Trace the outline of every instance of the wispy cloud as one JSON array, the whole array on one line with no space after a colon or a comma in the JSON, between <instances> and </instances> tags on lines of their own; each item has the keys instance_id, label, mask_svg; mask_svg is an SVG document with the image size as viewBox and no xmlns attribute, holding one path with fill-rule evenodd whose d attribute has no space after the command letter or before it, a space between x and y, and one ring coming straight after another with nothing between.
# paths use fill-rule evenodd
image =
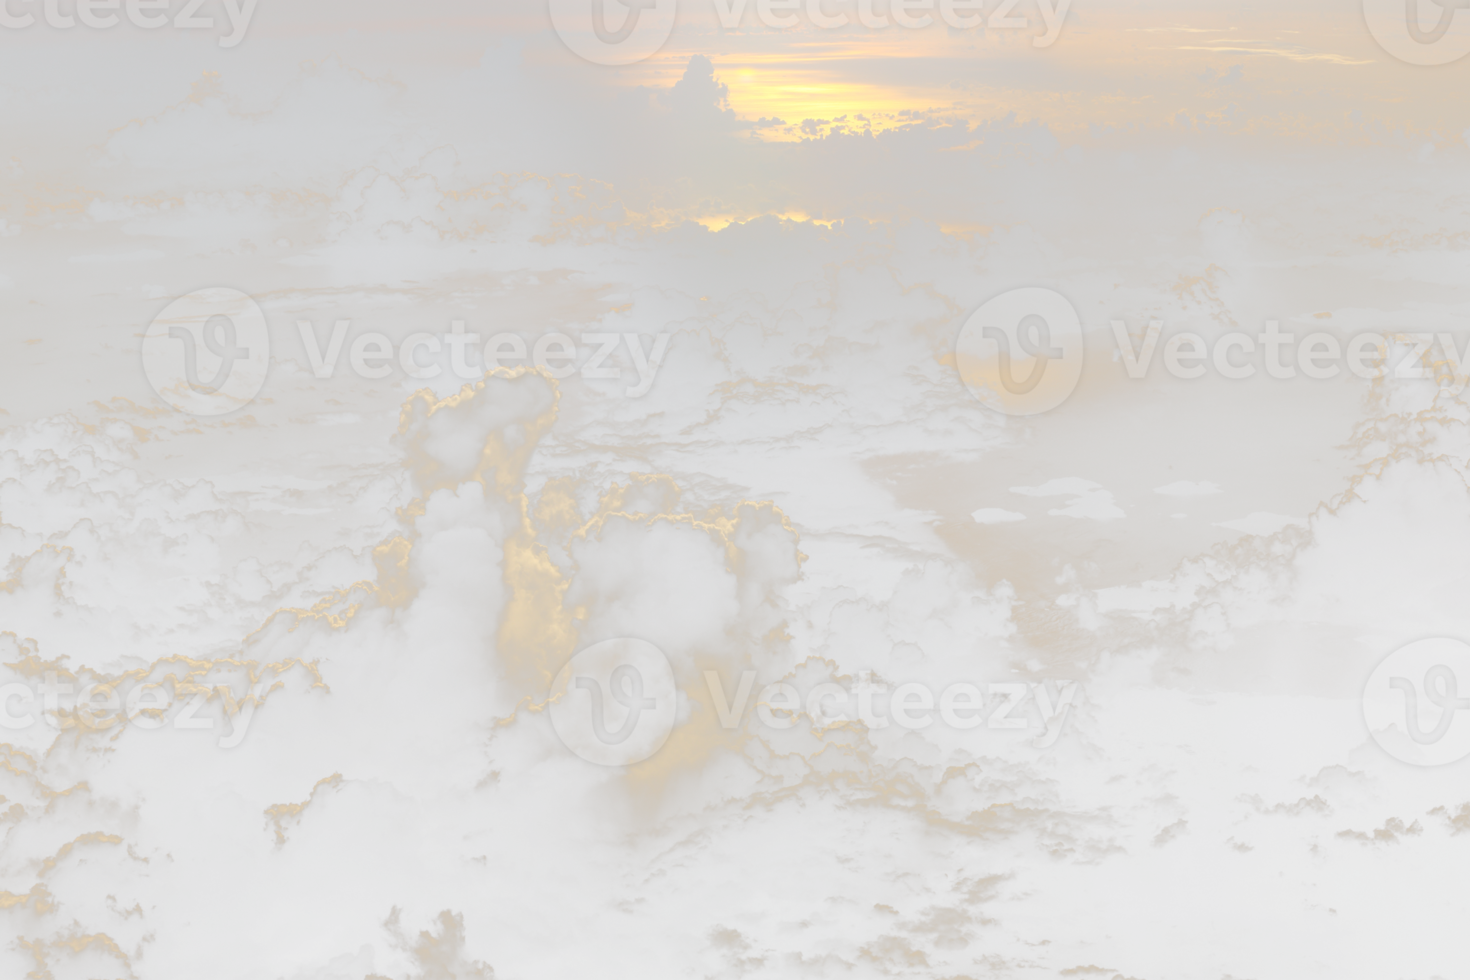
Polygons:
<instances>
[{"instance_id":1,"label":"wispy cloud","mask_svg":"<svg viewBox=\"0 0 1470 980\"><path fill-rule=\"evenodd\" d=\"M1248 47L1241 43L1227 45L1205 46L1179 46L1175 50L1188 51L1202 51L1216 53L1227 53L1269 55L1300 62L1324 62L1347 65L1368 65L1376 63L1371 59L1357 59L1335 53L1311 52L1296 48L1264 47Z\"/></svg>"}]
</instances>

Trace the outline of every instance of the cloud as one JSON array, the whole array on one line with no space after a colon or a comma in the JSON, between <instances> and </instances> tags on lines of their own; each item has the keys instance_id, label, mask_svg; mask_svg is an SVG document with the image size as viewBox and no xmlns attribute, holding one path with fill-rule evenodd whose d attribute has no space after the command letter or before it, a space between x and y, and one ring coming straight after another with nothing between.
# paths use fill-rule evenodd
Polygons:
<instances>
[{"instance_id":1,"label":"cloud","mask_svg":"<svg viewBox=\"0 0 1470 980\"><path fill-rule=\"evenodd\" d=\"M279 223L301 219L321 210L325 200L320 194L252 187L245 190L219 191L189 191L181 195L117 198L95 197L87 205L87 216L97 222L123 222L122 230L130 235L187 235L192 238L237 235L242 231L266 231Z\"/></svg>"},{"instance_id":2,"label":"cloud","mask_svg":"<svg viewBox=\"0 0 1470 980\"><path fill-rule=\"evenodd\" d=\"M1470 804L1460 804L1451 811L1448 807L1436 807L1429 811L1430 817L1434 817L1444 826L1445 832L1452 837L1463 837L1470 834Z\"/></svg>"},{"instance_id":3,"label":"cloud","mask_svg":"<svg viewBox=\"0 0 1470 980\"><path fill-rule=\"evenodd\" d=\"M1250 221L1244 212L1226 207L1213 207L1201 216L1197 226L1207 256L1225 263L1245 263L1245 254L1250 247L1252 235Z\"/></svg>"},{"instance_id":4,"label":"cloud","mask_svg":"<svg viewBox=\"0 0 1470 980\"><path fill-rule=\"evenodd\" d=\"M1096 698L1109 698L1128 689L1151 683L1154 664L1163 653L1163 649L1153 644L1130 644L1113 651L1105 649L1088 669L1088 690Z\"/></svg>"},{"instance_id":5,"label":"cloud","mask_svg":"<svg viewBox=\"0 0 1470 980\"><path fill-rule=\"evenodd\" d=\"M1431 614L1449 599L1441 587L1469 573L1456 543L1463 537L1470 545L1470 527L1459 517L1470 498L1463 462L1447 455L1422 455L1406 449L1369 462L1342 493L1315 508L1306 528L1289 527L1266 539L1246 538L1221 553L1227 564L1198 566L1203 584L1194 595L1199 602L1220 601L1237 625L1269 617L1300 616L1310 610L1338 619L1347 615L1360 620L1411 613ZM1426 539L1423 522L1425 514L1435 514L1435 532ZM1376 569L1371 581L1362 570Z\"/></svg>"},{"instance_id":6,"label":"cloud","mask_svg":"<svg viewBox=\"0 0 1470 980\"><path fill-rule=\"evenodd\" d=\"M1450 805L1366 744L1352 686L1406 634L1461 631L1470 448L1462 400L1432 386L1116 384L1100 357L1068 406L1035 420L1000 420L968 397L950 363L959 322L987 296L1048 277L1095 323L1305 317L1327 304L1313 284L1352 281L1354 309L1385 324L1462 322L1463 298L1439 287L1462 274L1458 142L1417 160L1426 132L1461 132L1460 104L1422 72L1254 58L1249 83L1200 76L1201 56L1118 47L1107 23L1036 58L1024 42L890 32L878 45L970 45L874 59L853 37L826 49L803 31L720 38L680 27L663 56L624 71L567 63L539 2L453 7L432 23L283 6L209 76L163 33L149 53L39 33L0 64L11 138L0 195L25 230L6 267L11 337L0 449L0 669L7 684L56 670L79 683L142 671L168 689L212 691L199 714L224 723L234 703L255 711L243 743L221 751L213 731L7 732L0 753L10 855L0 974L188 976L202 948L232 949L219 980L592 975L626 959L674 974L975 972L1060 974L1087 956L1129 975L1196 974L1222 920L1263 935L1232 890L1158 891L1048 932L1070 896L1128 889L1159 828L1189 825L1168 848L1205 872L1250 883L1250 858L1221 845L1220 825L1270 856L1271 894L1299 907L1326 859L1369 886L1381 870L1336 831L1383 826L1384 807ZM314 377L295 343L298 318L325 334L339 316L359 330L602 333L669 334L668 361L645 398L619 398L626 385L521 373L462 390L457 379ZM718 730L702 672L751 667L766 681L1023 684L1032 723L1063 680L1079 684L1064 738L1044 749L1031 731L796 726L784 733ZM560 746L543 710L548 672L591 639L626 632L655 638L676 665L687 708L664 753L630 773L591 769ZM221 281L257 292L273 324L273 371L261 398L237 418L189 420L161 408L139 373L134 340L170 295ZM1228 949L1214 973L1320 972L1323 947L1374 976L1402 967L1369 940L1393 890L1364 887L1357 905L1303 926L1368 940ZM1221 472L1262 511L1222 524L1241 536L1122 510L1166 458L1183 472ZM1436 882L1443 851L1425 847L1391 869L1402 879ZM1013 485L1063 522L988 506ZM751 901L754 865L779 869L782 902ZM1454 972L1431 936L1411 947L1423 974ZM1325 51L1362 25L1322 21ZM1224 492L1208 482L1177 481L1163 496ZM1161 920L1180 942L1147 944ZM1313 463L1284 479L1281 457Z\"/></svg>"},{"instance_id":7,"label":"cloud","mask_svg":"<svg viewBox=\"0 0 1470 980\"><path fill-rule=\"evenodd\" d=\"M1380 782L1375 775L1362 770L1353 770L1345 764L1324 765L1312 776L1303 776L1297 781L1318 795L1322 795L1339 806L1374 801L1379 797Z\"/></svg>"},{"instance_id":8,"label":"cloud","mask_svg":"<svg viewBox=\"0 0 1470 980\"><path fill-rule=\"evenodd\" d=\"M976 127L974 136L981 145L963 159L968 173L997 182L1002 191L1019 199L1018 203L1032 206L1054 181L1054 170L1065 163L1076 163L1080 158L1080 147L1065 151L1047 124L1038 119L1022 120L1012 112L1000 119L987 119Z\"/></svg>"},{"instance_id":9,"label":"cloud","mask_svg":"<svg viewBox=\"0 0 1470 980\"><path fill-rule=\"evenodd\" d=\"M1180 145L1169 151L1169 170L1182 170L1200 163L1200 155L1184 145Z\"/></svg>"},{"instance_id":10,"label":"cloud","mask_svg":"<svg viewBox=\"0 0 1470 980\"><path fill-rule=\"evenodd\" d=\"M327 229L328 240L344 247L400 250L435 250L453 245L538 242L564 240L586 242L609 241L611 224L628 217L628 211L611 184L571 173L548 176L530 172L494 173L489 180L460 191L445 187L459 164L459 152L447 143L424 152L417 163L397 175L370 165L345 173L330 205Z\"/></svg>"},{"instance_id":11,"label":"cloud","mask_svg":"<svg viewBox=\"0 0 1470 980\"><path fill-rule=\"evenodd\" d=\"M137 433L121 423L87 428L54 421L0 430L0 501L9 520L29 527L30 541L5 539L33 553L10 563L0 609L35 640L0 634L7 683L58 654L68 677L105 679L127 669L158 672L179 656L194 664L195 683L227 681L205 658L221 656L251 678L232 682L238 700L255 680L262 699L228 765L255 773L247 788L178 776L207 771L219 734L132 728L77 735L37 726L12 734L8 751L28 751L36 788L6 791L19 827L46 827L44 849L60 834L129 845L88 856L92 868L159 858L154 877L116 895L143 908L135 925L92 917L87 928L113 936L118 960L170 974L186 945L175 940L189 906L159 902L158 888L177 892L200 874L238 879L250 866L271 866L276 886L322 899L343 954L301 977L390 972L406 942L429 976L490 976L492 963L526 969L521 954L486 948L513 907L548 909L587 851L577 846L546 862L618 775L585 765L560 749L542 705L551 676L574 650L611 634L648 637L664 648L697 704L660 757L662 782L699 763L719 745L700 669L716 665L732 674L755 661L782 672L791 667L782 594L801 573L794 533L778 509L753 502L690 513L671 480L651 477L599 490L581 480L557 482L528 497L525 474L556 416L556 387L536 372L509 372L440 401L420 392L403 406L394 443L404 491L391 521L366 530L376 546L343 563L298 538L294 562L233 565L216 545L257 511L243 498L207 485L140 481L125 465ZM509 853L489 839L474 843L485 882L509 873L531 889L487 906L475 901L464 875L462 846L507 817L538 829ZM276 975L299 968L301 934L287 926L273 942L241 953L237 976ZM336 902L326 899L369 851L380 855L371 884ZM223 942L231 917L194 917L190 935ZM61 875L43 900L87 918ZM581 903L589 916L621 872L614 872ZM408 942L399 921L438 923ZM559 769L556 793L543 796L531 786ZM132 561L148 565L147 577L118 575ZM303 578L319 590L288 606ZM436 799L433 833L418 800ZM199 717L221 719L220 700L212 699ZM415 843L393 858L394 841Z\"/></svg>"},{"instance_id":12,"label":"cloud","mask_svg":"<svg viewBox=\"0 0 1470 980\"><path fill-rule=\"evenodd\" d=\"M885 263L831 263L821 280L797 283L783 306L771 310L764 297L745 290L727 299L724 313L662 323L670 338L657 383L644 399L610 398L592 409L604 420L587 425L588 438L690 462L717 456L869 453L880 448L979 448L1002 437L1000 428L938 357L959 309L930 284L905 285L900 270ZM648 288L635 293L631 316L644 331L653 331L658 320L690 311L669 308L669 291ZM1014 240L999 229L992 260L1037 249L1028 229L1013 229ZM621 314L604 318L603 329L620 329ZM605 382L618 393L632 380Z\"/></svg>"},{"instance_id":13,"label":"cloud","mask_svg":"<svg viewBox=\"0 0 1470 980\"><path fill-rule=\"evenodd\" d=\"M707 56L697 54L690 57L683 75L673 86L658 94L659 101L673 111L681 126L695 126L714 131L744 129L751 125L741 121L729 104L729 87L717 78L714 64Z\"/></svg>"},{"instance_id":14,"label":"cloud","mask_svg":"<svg viewBox=\"0 0 1470 980\"><path fill-rule=\"evenodd\" d=\"M1214 68L1208 68L1198 77L1201 82L1225 85L1239 84L1243 77L1243 66L1238 64L1231 66L1227 72L1217 73Z\"/></svg>"},{"instance_id":15,"label":"cloud","mask_svg":"<svg viewBox=\"0 0 1470 980\"><path fill-rule=\"evenodd\" d=\"M1235 297L1235 280L1223 267L1211 262L1202 275L1197 276L1181 273L1169 288L1169 293L1179 305L1179 311L1187 316L1205 316L1217 323L1222 329L1236 329L1240 326L1230 308L1230 303Z\"/></svg>"},{"instance_id":16,"label":"cloud","mask_svg":"<svg viewBox=\"0 0 1470 980\"><path fill-rule=\"evenodd\" d=\"M469 68L463 75L466 81L485 82L513 82L520 77L520 68L526 60L520 53L526 46L525 41L512 37L501 38L500 43L487 47L479 60L479 68Z\"/></svg>"},{"instance_id":17,"label":"cloud","mask_svg":"<svg viewBox=\"0 0 1470 980\"><path fill-rule=\"evenodd\" d=\"M1160 830L1148 844L1156 851L1160 851L1189 833L1189 821L1182 817Z\"/></svg>"},{"instance_id":18,"label":"cloud","mask_svg":"<svg viewBox=\"0 0 1470 980\"><path fill-rule=\"evenodd\" d=\"M1320 796L1304 796L1296 802L1267 805L1259 793L1243 793L1234 801L1249 806L1252 812L1263 817L1285 817L1289 820L1304 820L1309 817L1324 821L1334 813L1332 805Z\"/></svg>"},{"instance_id":19,"label":"cloud","mask_svg":"<svg viewBox=\"0 0 1470 980\"><path fill-rule=\"evenodd\" d=\"M1199 51L1215 53L1253 54L1271 55L1296 61L1320 61L1347 66L1360 66L1371 65L1375 63L1373 59L1357 59L1337 53L1308 51L1296 46L1279 48L1265 47L1249 47L1222 43L1208 46L1179 46L1178 51Z\"/></svg>"},{"instance_id":20,"label":"cloud","mask_svg":"<svg viewBox=\"0 0 1470 980\"><path fill-rule=\"evenodd\" d=\"M1335 835L1336 839L1376 851L1381 848L1395 848L1409 837L1420 837L1424 835L1424 828L1417 820L1406 826L1399 817L1389 817L1382 826L1372 830L1341 830Z\"/></svg>"},{"instance_id":21,"label":"cloud","mask_svg":"<svg viewBox=\"0 0 1470 980\"><path fill-rule=\"evenodd\" d=\"M116 166L124 160L138 166L183 166L246 151L298 159L339 154L356 145L380 145L392 132L392 110L408 89L389 72L375 77L350 66L335 50L319 62L304 60L267 110L247 113L226 89L222 72L206 70L191 87L189 96L151 116L136 119L108 132L105 141L87 149L94 166Z\"/></svg>"},{"instance_id":22,"label":"cloud","mask_svg":"<svg viewBox=\"0 0 1470 980\"><path fill-rule=\"evenodd\" d=\"M119 262L131 262L155 260L164 257L167 253L152 249L147 249L121 253L90 255L76 255L69 258L69 262L80 263Z\"/></svg>"},{"instance_id":23,"label":"cloud","mask_svg":"<svg viewBox=\"0 0 1470 980\"><path fill-rule=\"evenodd\" d=\"M0 452L13 451L20 455L31 455L40 450L49 450L56 455L67 455L80 447L88 447L105 460L124 460L137 457L137 445L147 439L147 430L138 428L122 419L111 419L98 423L83 422L69 410L59 414L14 425L0 431Z\"/></svg>"}]
</instances>

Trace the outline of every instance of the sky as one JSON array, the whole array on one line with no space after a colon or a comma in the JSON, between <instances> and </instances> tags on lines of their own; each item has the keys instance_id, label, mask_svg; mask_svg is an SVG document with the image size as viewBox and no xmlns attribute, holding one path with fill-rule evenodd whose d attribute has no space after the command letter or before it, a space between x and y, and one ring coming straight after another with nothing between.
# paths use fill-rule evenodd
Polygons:
<instances>
[{"instance_id":1,"label":"sky","mask_svg":"<svg viewBox=\"0 0 1470 980\"><path fill-rule=\"evenodd\" d=\"M41 1L8 0L29 28L0 27L0 709L0 975L40 980L162 978L431 980L569 976L1259 978L1457 976L1466 897L1444 870L1467 855L1469 735L1441 666L1470 688L1462 591L1470 517L1465 61L1432 62L1388 1L1048 3L986 1L984 19L1024 18L1016 27L818 28L803 4L794 27L722 26L725 2L677 2L667 38L627 65L586 60L587 28L556 26L566 3L203 2L209 26L140 28L49 25ZM821 706L866 684L931 692L974 684L987 722L911 728ZM120 721L65 704L44 720L42 684L166 698ZM1028 356L1009 365L982 344L1018 295L1063 311L1023 342L1024 315L999 324ZM627 743L568 713L594 690ZM1345 354L1363 336L1394 375L1364 377ZM1025 392L989 381L1011 367L1045 375ZM1203 349L1194 378L1180 367L1188 333ZM1286 370L1271 367L1268 336L1286 332ZM640 687L608 666L637 650ZM1470 42L1462 14L1435 51ZM1401 677L1417 678L1420 710L1400 703ZM817 12L859 18L858 4L827 0ZM1308 338L1339 368L1317 377ZM646 700L668 728L638 728Z\"/></svg>"}]
</instances>

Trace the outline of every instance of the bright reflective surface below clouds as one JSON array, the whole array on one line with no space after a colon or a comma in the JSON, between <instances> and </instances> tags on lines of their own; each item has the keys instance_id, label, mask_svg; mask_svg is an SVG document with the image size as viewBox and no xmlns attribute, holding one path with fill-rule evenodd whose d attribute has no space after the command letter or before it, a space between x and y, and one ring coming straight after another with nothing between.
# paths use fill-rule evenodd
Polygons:
<instances>
[{"instance_id":1,"label":"bright reflective surface below clouds","mask_svg":"<svg viewBox=\"0 0 1470 980\"><path fill-rule=\"evenodd\" d=\"M0 977L330 980L606 977L1422 978L1463 976L1464 863L1470 856L1469 408L1469 9L1408 0L1263 2L705 3L618 3L486 3L8 0L0 33Z\"/></svg>"}]
</instances>

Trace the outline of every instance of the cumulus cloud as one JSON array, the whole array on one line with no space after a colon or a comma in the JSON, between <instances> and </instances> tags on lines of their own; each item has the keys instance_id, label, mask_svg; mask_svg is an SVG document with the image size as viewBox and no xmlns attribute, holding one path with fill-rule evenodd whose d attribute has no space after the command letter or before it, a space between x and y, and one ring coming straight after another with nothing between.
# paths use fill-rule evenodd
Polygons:
<instances>
[{"instance_id":1,"label":"cumulus cloud","mask_svg":"<svg viewBox=\"0 0 1470 980\"><path fill-rule=\"evenodd\" d=\"M321 195L307 192L251 187L244 190L218 191L188 191L181 195L124 196L115 200L97 195L87 205L87 216L97 222L122 222L122 230L131 235L235 235L251 229L266 231L281 222L302 219L321 209L326 200Z\"/></svg>"},{"instance_id":2,"label":"cumulus cloud","mask_svg":"<svg viewBox=\"0 0 1470 980\"><path fill-rule=\"evenodd\" d=\"M1389 817L1381 827L1376 827L1372 830L1341 830L1335 835L1337 839L1376 851L1381 848L1395 848L1410 837L1424 837L1424 827L1417 820L1407 825L1398 817Z\"/></svg>"},{"instance_id":3,"label":"cumulus cloud","mask_svg":"<svg viewBox=\"0 0 1470 980\"><path fill-rule=\"evenodd\" d=\"M1463 837L1470 834L1470 804L1461 804L1451 810L1447 807L1436 807L1429 811L1430 817L1436 818L1449 836L1454 837Z\"/></svg>"},{"instance_id":4,"label":"cumulus cloud","mask_svg":"<svg viewBox=\"0 0 1470 980\"><path fill-rule=\"evenodd\" d=\"M1206 255L1227 264L1245 262L1245 255L1251 243L1251 224L1244 212L1228 207L1213 207L1201 216L1197 226Z\"/></svg>"},{"instance_id":5,"label":"cumulus cloud","mask_svg":"<svg viewBox=\"0 0 1470 980\"><path fill-rule=\"evenodd\" d=\"M732 976L766 961L837 970L951 962L996 929L1003 898L1028 867L1090 867L1125 856L1116 816L1063 804L1056 783L1024 765L908 741L895 753L846 720L818 729L805 714L785 733L750 722L729 733L713 723L699 671L755 668L804 688L858 668L934 674L1013 633L1010 585L981 586L965 564L937 557L904 571L881 599L841 586L796 609L785 594L804 574L800 532L772 500L690 510L678 481L647 473L609 484L580 471L525 492L535 447L551 437L560 389L544 370L500 369L444 398L424 389L406 397L396 437L410 492L395 495L394 529L369 551L327 550L298 570L244 560L212 587L214 604L261 611L254 627L216 637L212 658L172 654L98 667L58 657L69 641L50 629L0 634L0 673L33 679L49 668L75 683L164 683L172 718L203 683L258 690L247 735L234 750L126 727L42 726L11 746L0 780L10 804L0 863L25 944L4 953L57 974L87 950L89 975L223 977L264 970L296 978L526 976L551 954L604 964L633 938ZM673 747L645 772L667 789L652 824L611 802L642 790L572 761L549 728L547 685L568 654L596 639L632 633L660 642L692 700ZM231 510L212 485L144 484L94 460L83 425L67 420L13 429L12 464L59 467L59 449L92 492L113 472L113 505L133 534L114 545L209 527L228 534ZM10 580L34 611L89 588L110 548L87 544L81 523L51 545L39 530L5 529L24 561ZM832 329L863 337L884 322L919 323L947 306L856 266L833 274ZM731 862L766 839L810 855L786 880L807 900L770 923L718 926L745 901L690 885L723 876L741 896L761 887L764 870ZM238 901L207 911L187 897L243 860L261 869ZM584 913L597 940L568 950L536 924L547 902ZM846 848L898 847L879 875L855 868L832 890L836 839ZM854 946L792 946L792 937L847 921L872 921L878 932ZM910 873L963 850L977 856L950 887L922 886ZM193 820L178 771L193 772L219 821ZM655 940L673 908L692 908L697 933ZM484 903L514 884L533 883L516 908ZM638 827L648 841L634 855L606 845ZM145 932L177 937L185 929L198 943L140 943ZM229 706L216 694L203 713L224 726ZM615 891L638 927L602 904ZM662 293L644 306L677 311L681 300ZM103 863L106 883L68 870ZM94 614L79 604L61 613L78 624ZM384 720L407 709L410 732ZM851 908L821 899L850 895Z\"/></svg>"},{"instance_id":6,"label":"cumulus cloud","mask_svg":"<svg viewBox=\"0 0 1470 980\"><path fill-rule=\"evenodd\" d=\"M176 166L202 162L245 150L294 157L332 156L356 145L379 145L391 131L392 108L408 89L389 72L374 77L349 65L335 50L319 62L304 60L268 109L246 113L237 98L226 91L224 73L206 69L191 87L189 96L151 116L133 120L108 132L106 140L87 149L95 166L115 166L125 160L139 166Z\"/></svg>"},{"instance_id":7,"label":"cumulus cloud","mask_svg":"<svg viewBox=\"0 0 1470 980\"><path fill-rule=\"evenodd\" d=\"M756 31L709 48L689 20L658 58L624 71L574 63L530 2L375 20L372 6L273 9L236 53L206 57L172 34L147 58L38 31L0 67L12 147L0 162L8 371L0 407L0 684L160 689L158 716L95 728L75 709L4 735L0 974L188 977L206 948L232 951L215 976L416 980L593 974L626 961L656 975L1073 973L1097 967L1132 976L1213 973L1310 975L1330 949L1337 976L1452 973L1435 917L1406 915L1389 900L1406 881L1433 895L1466 801L1382 754L1365 731L1358 697L1370 669L1409 636L1462 634L1470 419L1460 394L1431 382L1130 379L1110 356L1108 320L1216 334L1276 319L1295 332L1454 327L1464 316L1457 177L1466 161L1457 101L1412 98L1419 74L1372 66L1275 57L1239 71L1239 53L1119 59L1122 14L1105 10L1047 55L992 35L909 39L925 57L877 58L827 47L834 85L814 93L810 36ZM670 340L648 392L630 398L631 347L610 354L616 380L516 366L462 386L441 349L437 378L314 373L297 322L327 337L338 319L400 340L414 333L610 334ZM157 399L138 367L137 338L173 295L227 282L258 296L272 326L271 376L249 409L216 420L179 416ZM1045 416L1008 420L975 403L953 373L955 331L981 302L1020 284L1064 291L1088 330L1087 372L1072 399ZM600 639L633 635L664 649L679 685L680 711L664 751L627 771L594 767L566 750L547 717L550 680L571 655ZM884 726L829 698L833 718L808 708L823 686L941 691L962 680L981 692L974 725ZM1161 857L1202 870L1219 888L1138 887L1140 865ZM1329 24L1312 43L1351 62L1373 48L1359 25ZM759 721L761 691L783 682L800 695L783 729ZM1164 497L1215 508L1197 525L1167 518ZM719 722L745 671L755 674L739 725ZM1397 916L1399 946L1374 941L1384 916ZM324 48L321 23L363 25ZM1206 5L1200 31L1240 12ZM1221 923L1251 940L1218 952ZM1324 861L1357 885L1323 885ZM1003 508L1009 491L1048 511Z\"/></svg>"},{"instance_id":8,"label":"cumulus cloud","mask_svg":"<svg viewBox=\"0 0 1470 980\"><path fill-rule=\"evenodd\" d=\"M463 190L445 187L459 167L459 152L449 143L424 152L417 163L396 174L371 165L346 173L330 204L326 233L331 244L399 250L432 250L452 245L549 244L560 239L610 245L613 224L630 216L612 184L570 173L547 176L532 172L494 173L490 179Z\"/></svg>"},{"instance_id":9,"label":"cumulus cloud","mask_svg":"<svg viewBox=\"0 0 1470 980\"><path fill-rule=\"evenodd\" d=\"M717 78L713 62L705 55L694 55L689 60L682 78L659 96L662 103L670 108L682 127L696 127L715 131L746 128L748 124L741 121L729 104L729 86Z\"/></svg>"},{"instance_id":10,"label":"cumulus cloud","mask_svg":"<svg viewBox=\"0 0 1470 980\"><path fill-rule=\"evenodd\" d=\"M1050 126L1038 119L1023 120L1013 112L1000 119L987 119L977 125L973 135L980 145L964 158L964 166L972 174L995 182L1001 190L1024 206L1035 206L1042 194L1054 184L1055 170L1067 163L1078 163L1082 156L1082 148L1074 147L1064 150Z\"/></svg>"}]
</instances>

